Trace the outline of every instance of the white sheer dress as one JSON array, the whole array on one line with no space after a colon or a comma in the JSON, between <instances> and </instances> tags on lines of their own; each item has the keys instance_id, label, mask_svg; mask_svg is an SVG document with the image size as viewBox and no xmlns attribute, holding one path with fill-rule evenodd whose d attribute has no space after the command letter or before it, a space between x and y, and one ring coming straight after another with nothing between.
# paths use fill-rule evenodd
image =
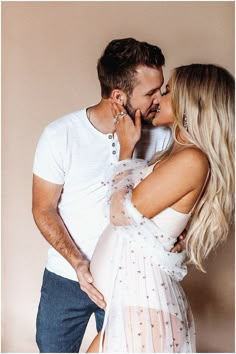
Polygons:
<instances>
[{"instance_id":1,"label":"white sheer dress","mask_svg":"<svg viewBox=\"0 0 236 354\"><path fill-rule=\"evenodd\" d=\"M184 264L185 252L173 253L169 252L176 240L187 224L191 214L184 214L167 208L150 220L140 214L131 201L132 188L151 172L152 167L148 167L146 162L142 160L127 160L119 162L112 167L106 182L110 184L110 193L108 197L108 202L110 206L110 222L98 241L91 263L91 271L95 280L95 285L105 297L107 304L100 345L100 352L119 352L126 353L157 352L161 353L180 352L196 352L194 322L190 307L179 281L186 275L187 270Z\"/></svg>"}]
</instances>

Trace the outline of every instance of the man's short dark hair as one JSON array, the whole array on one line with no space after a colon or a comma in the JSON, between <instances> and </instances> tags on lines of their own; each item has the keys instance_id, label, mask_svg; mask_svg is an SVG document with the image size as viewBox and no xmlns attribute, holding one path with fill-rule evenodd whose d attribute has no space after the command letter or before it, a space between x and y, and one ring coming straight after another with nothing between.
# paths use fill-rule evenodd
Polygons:
<instances>
[{"instance_id":1,"label":"man's short dark hair","mask_svg":"<svg viewBox=\"0 0 236 354\"><path fill-rule=\"evenodd\" d=\"M143 42L138 41L132 38L125 38L123 39L116 39L111 41L107 46L98 62L97 67L98 76L101 87L101 94L103 98L108 98L114 89L119 89L125 92L127 95L131 95L135 84L136 68L141 65L153 68L161 69L159 68L164 65L165 61L164 55L159 47Z\"/></svg>"}]
</instances>

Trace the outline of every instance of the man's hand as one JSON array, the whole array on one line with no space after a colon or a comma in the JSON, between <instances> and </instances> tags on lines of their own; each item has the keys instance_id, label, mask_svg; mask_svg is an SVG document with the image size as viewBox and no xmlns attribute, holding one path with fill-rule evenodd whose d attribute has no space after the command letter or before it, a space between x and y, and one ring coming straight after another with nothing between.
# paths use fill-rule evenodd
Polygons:
<instances>
[{"instance_id":1,"label":"man's hand","mask_svg":"<svg viewBox=\"0 0 236 354\"><path fill-rule=\"evenodd\" d=\"M90 263L87 259L83 259L79 264L76 269L77 276L80 284L81 290L85 292L93 302L97 304L100 308L104 309L106 306L103 295L93 286L93 278L89 270Z\"/></svg>"},{"instance_id":2,"label":"man's hand","mask_svg":"<svg viewBox=\"0 0 236 354\"><path fill-rule=\"evenodd\" d=\"M179 253L183 251L185 247L185 244L184 244L186 236L186 231L185 229L179 237L178 237L177 241L174 246L171 250L171 252L175 253Z\"/></svg>"}]
</instances>

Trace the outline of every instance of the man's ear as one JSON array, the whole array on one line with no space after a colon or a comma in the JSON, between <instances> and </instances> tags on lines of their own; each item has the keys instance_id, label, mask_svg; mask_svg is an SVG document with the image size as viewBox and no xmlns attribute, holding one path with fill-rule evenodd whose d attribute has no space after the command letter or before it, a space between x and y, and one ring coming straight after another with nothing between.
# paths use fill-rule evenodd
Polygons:
<instances>
[{"instance_id":1,"label":"man's ear","mask_svg":"<svg viewBox=\"0 0 236 354\"><path fill-rule=\"evenodd\" d=\"M111 97L112 101L123 106L126 105L127 100L127 96L123 91L118 89L114 89L111 93L110 99Z\"/></svg>"}]
</instances>

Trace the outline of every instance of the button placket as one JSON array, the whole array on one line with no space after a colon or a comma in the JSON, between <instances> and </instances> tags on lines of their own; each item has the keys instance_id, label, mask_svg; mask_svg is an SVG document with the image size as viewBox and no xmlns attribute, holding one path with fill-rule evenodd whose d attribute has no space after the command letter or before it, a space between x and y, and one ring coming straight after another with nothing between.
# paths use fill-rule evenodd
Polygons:
<instances>
[{"instance_id":1,"label":"button placket","mask_svg":"<svg viewBox=\"0 0 236 354\"><path fill-rule=\"evenodd\" d=\"M112 145L112 154L115 158L115 156L117 153L116 149L117 145L115 142L114 137L114 135L110 134L108 135L108 139L112 140L111 147Z\"/></svg>"}]
</instances>

